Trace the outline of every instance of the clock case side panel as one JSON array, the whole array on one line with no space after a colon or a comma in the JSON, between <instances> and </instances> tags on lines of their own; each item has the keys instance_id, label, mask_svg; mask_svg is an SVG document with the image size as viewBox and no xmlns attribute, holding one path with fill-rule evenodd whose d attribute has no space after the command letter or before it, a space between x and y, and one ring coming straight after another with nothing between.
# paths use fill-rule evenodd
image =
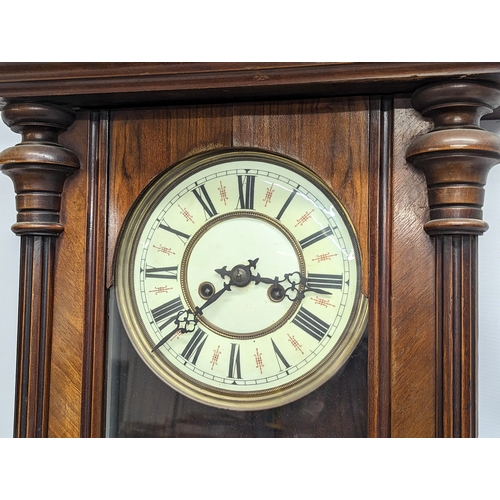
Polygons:
<instances>
[{"instance_id":1,"label":"clock case side panel","mask_svg":"<svg viewBox=\"0 0 500 500\"><path fill-rule=\"evenodd\" d=\"M429 219L429 206L426 181L423 174L406 161L406 150L414 138L428 130L430 124L414 110L408 96L395 96L392 144L392 180L391 287L391 317L390 363L391 369L390 381L391 389L391 437L436 437L437 399L436 348L436 323L435 256L433 239L424 231L424 225Z\"/></svg>"},{"instance_id":2,"label":"clock case side panel","mask_svg":"<svg viewBox=\"0 0 500 500\"><path fill-rule=\"evenodd\" d=\"M435 394L436 379L435 366L435 334L434 245L422 227L428 219L427 189L423 175L406 162L405 155L406 148L417 135L429 127L411 107L409 97L390 96L372 97L371 104L370 152L370 276L369 293L370 300L369 339L369 437L433 437L435 433L436 405Z\"/></svg>"},{"instance_id":3,"label":"clock case side panel","mask_svg":"<svg viewBox=\"0 0 500 500\"><path fill-rule=\"evenodd\" d=\"M75 125L60 138L63 144L77 153L81 163L81 169L68 183L62 202L61 217L66 229L57 242L57 261L54 290L54 323L50 402L49 437L101 437L102 426L106 324L105 270L107 246L107 159L108 113L104 111L82 111L78 115Z\"/></svg>"}]
</instances>

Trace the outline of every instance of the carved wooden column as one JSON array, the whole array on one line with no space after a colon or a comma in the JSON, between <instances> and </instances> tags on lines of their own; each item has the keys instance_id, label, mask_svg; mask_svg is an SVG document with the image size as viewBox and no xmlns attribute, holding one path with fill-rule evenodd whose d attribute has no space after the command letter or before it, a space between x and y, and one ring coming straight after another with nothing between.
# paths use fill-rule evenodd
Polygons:
<instances>
[{"instance_id":1,"label":"carved wooden column","mask_svg":"<svg viewBox=\"0 0 500 500\"><path fill-rule=\"evenodd\" d=\"M476 437L477 329L477 237L489 228L482 218L482 207L484 200L484 188L489 170L500 161L500 137L481 128L479 124L481 117L500 105L500 88L490 82L458 80L425 86L414 92L413 101L414 108L435 122L433 130L415 140L407 150L407 159L415 166L423 170L427 179L430 210L430 219L424 229L435 238L436 252L436 287L437 321L436 327L437 377L437 410L436 435L440 437Z\"/></svg>"},{"instance_id":2,"label":"carved wooden column","mask_svg":"<svg viewBox=\"0 0 500 500\"><path fill-rule=\"evenodd\" d=\"M53 288L55 252L55 239L63 230L59 215L62 191L66 178L79 168L79 161L75 154L58 143L58 136L74 122L75 114L72 110L42 104L22 103L7 105L2 112L3 121L14 131L23 134L21 143L0 153L0 165L3 172L13 180L16 195L17 221L12 227L13 232L21 236L20 298L15 416L14 433L15 437L46 437L47 427L51 345Z\"/></svg>"}]
</instances>

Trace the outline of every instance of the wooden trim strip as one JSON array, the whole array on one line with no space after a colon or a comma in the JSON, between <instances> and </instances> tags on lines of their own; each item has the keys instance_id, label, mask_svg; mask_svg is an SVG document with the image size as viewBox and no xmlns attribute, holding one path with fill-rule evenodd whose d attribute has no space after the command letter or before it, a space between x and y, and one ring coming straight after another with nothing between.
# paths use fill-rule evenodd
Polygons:
<instances>
[{"instance_id":1,"label":"wooden trim strip","mask_svg":"<svg viewBox=\"0 0 500 500\"><path fill-rule=\"evenodd\" d=\"M368 437L391 437L390 409L391 391L390 383L391 335L391 298L392 222L392 175L391 170L392 158L393 100L390 96L379 99L372 99L370 134L371 139L370 170L371 187L370 214L370 258L370 291L369 346L368 378L369 382L369 413Z\"/></svg>"},{"instance_id":2,"label":"wooden trim strip","mask_svg":"<svg viewBox=\"0 0 500 500\"><path fill-rule=\"evenodd\" d=\"M477 354L476 350L477 336L477 235L444 235L436 238L437 292L437 353L437 409L436 432L437 437L475 437L477 433L477 404L476 386Z\"/></svg>"},{"instance_id":3,"label":"wooden trim strip","mask_svg":"<svg viewBox=\"0 0 500 500\"><path fill-rule=\"evenodd\" d=\"M101 437L102 431L104 406L105 322L104 318L107 310L103 305L106 301L105 292L106 219L107 209L107 172L108 112L91 112L89 120L89 143L87 189L88 196L87 207L87 242L85 315L81 415L80 437Z\"/></svg>"}]
</instances>

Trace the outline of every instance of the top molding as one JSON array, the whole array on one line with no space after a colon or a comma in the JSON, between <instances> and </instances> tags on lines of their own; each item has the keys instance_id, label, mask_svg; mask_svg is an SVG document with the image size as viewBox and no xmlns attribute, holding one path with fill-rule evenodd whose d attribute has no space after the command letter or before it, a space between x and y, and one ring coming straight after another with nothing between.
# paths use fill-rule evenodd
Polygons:
<instances>
[{"instance_id":1,"label":"top molding","mask_svg":"<svg viewBox=\"0 0 500 500\"><path fill-rule=\"evenodd\" d=\"M128 106L178 102L198 102L260 99L267 98L299 98L329 96L394 93L410 93L423 84L455 78L467 78L482 79L500 83L500 63L180 63L0 63L0 109L7 104L21 100L44 101L84 108Z\"/></svg>"}]
</instances>

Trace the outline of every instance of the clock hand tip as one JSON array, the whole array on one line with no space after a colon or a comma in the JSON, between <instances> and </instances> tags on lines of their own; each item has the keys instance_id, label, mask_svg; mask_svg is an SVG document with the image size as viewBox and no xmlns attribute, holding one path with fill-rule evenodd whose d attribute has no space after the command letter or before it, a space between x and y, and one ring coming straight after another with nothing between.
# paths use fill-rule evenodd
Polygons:
<instances>
[{"instance_id":1,"label":"clock hand tip","mask_svg":"<svg viewBox=\"0 0 500 500\"><path fill-rule=\"evenodd\" d=\"M249 266L255 268L257 264L257 263L259 260L259 258L257 258L253 260L248 260L249 264Z\"/></svg>"},{"instance_id":2,"label":"clock hand tip","mask_svg":"<svg viewBox=\"0 0 500 500\"><path fill-rule=\"evenodd\" d=\"M221 277L225 277L225 276L227 273L227 266L223 266L225 267L219 269L215 269L215 272L219 274Z\"/></svg>"}]
</instances>

